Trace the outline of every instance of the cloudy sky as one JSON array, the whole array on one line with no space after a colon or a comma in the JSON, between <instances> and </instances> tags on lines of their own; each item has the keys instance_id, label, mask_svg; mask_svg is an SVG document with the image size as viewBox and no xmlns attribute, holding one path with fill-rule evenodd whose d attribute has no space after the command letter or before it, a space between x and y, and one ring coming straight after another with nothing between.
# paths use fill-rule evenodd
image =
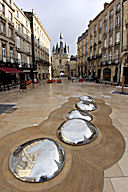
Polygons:
<instances>
[{"instance_id":1,"label":"cloudy sky","mask_svg":"<svg viewBox=\"0 0 128 192\"><path fill-rule=\"evenodd\" d=\"M76 45L78 37L79 36L86 30L89 22L89 20L93 19L103 8L103 4L106 2L111 2L111 0L62 0L64 1L58 0L14 0L15 3L21 8L26 11L34 9L38 17L42 23L47 32L50 37L51 41L51 49L59 40L59 36L60 32L62 32L64 37L64 42L66 42L70 47L70 54L76 55L77 51L76 50L77 46Z\"/></svg>"}]
</instances>

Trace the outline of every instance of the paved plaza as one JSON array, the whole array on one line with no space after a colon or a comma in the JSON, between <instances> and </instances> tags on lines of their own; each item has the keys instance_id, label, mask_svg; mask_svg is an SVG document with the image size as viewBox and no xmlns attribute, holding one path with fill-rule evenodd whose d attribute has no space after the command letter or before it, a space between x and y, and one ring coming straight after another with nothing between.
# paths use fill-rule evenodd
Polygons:
<instances>
[{"instance_id":1,"label":"paved plaza","mask_svg":"<svg viewBox=\"0 0 128 192\"><path fill-rule=\"evenodd\" d=\"M0 187L0 191L5 192L40 192L44 191L55 192L110 192L128 192L128 109L128 95L113 94L114 91L120 91L120 88L108 85L83 82L78 83L65 80L60 84L55 83L51 84L48 84L44 81L38 84L29 86L27 90L20 91L16 89L4 92L0 92L0 104L5 105L14 105L13 107L3 111L0 115L0 176L1 180ZM59 175L47 182L38 184L24 183L15 178L10 171L8 165L9 158L12 152L20 145L30 140L46 136L58 141L63 147L66 153L65 166ZM70 146L65 144L58 139L55 132L62 122L66 120L66 114L71 110L75 109L75 105L78 100L78 97L84 95L91 95L99 108L96 112L92 112L93 118L92 123L98 128L98 137L93 143L82 146Z\"/></svg>"}]
</instances>

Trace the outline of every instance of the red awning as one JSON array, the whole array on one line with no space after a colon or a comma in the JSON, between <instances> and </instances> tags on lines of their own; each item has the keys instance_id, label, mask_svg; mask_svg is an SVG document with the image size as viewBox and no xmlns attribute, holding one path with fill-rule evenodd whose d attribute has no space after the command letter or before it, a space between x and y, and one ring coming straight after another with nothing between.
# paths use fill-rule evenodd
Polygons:
<instances>
[{"instance_id":1,"label":"red awning","mask_svg":"<svg viewBox=\"0 0 128 192\"><path fill-rule=\"evenodd\" d=\"M2 67L1 69L0 67L0 71L2 71L6 73L22 73L24 72L15 68L10 68Z\"/></svg>"}]
</instances>

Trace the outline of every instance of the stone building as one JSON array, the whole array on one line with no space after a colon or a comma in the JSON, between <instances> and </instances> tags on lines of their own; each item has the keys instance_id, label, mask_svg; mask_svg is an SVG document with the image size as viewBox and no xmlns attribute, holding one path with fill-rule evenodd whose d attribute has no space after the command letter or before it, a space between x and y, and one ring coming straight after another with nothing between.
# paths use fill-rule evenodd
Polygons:
<instances>
[{"instance_id":1,"label":"stone building","mask_svg":"<svg viewBox=\"0 0 128 192\"><path fill-rule=\"evenodd\" d=\"M62 75L67 77L68 75L67 68L68 70L68 62L70 61L69 48L66 43L64 45L63 39L63 35L61 32L60 37L60 41L59 46L57 42L56 47L56 49L53 45L52 56L52 69L53 77L58 77Z\"/></svg>"},{"instance_id":2,"label":"stone building","mask_svg":"<svg viewBox=\"0 0 128 192\"><path fill-rule=\"evenodd\" d=\"M128 84L128 1L126 0L124 2L124 8L123 13L124 17L123 22L123 39L122 54L122 63L121 76L124 76L125 78L125 84Z\"/></svg>"},{"instance_id":3,"label":"stone building","mask_svg":"<svg viewBox=\"0 0 128 192\"><path fill-rule=\"evenodd\" d=\"M16 83L17 81L33 79L44 79L49 77L50 55L50 39L46 31L39 20L34 12L25 12L21 9L11 0L0 0L0 90L2 85L7 85Z\"/></svg>"},{"instance_id":4,"label":"stone building","mask_svg":"<svg viewBox=\"0 0 128 192\"><path fill-rule=\"evenodd\" d=\"M5 0L7 1L0 0L0 87L3 85L11 83L12 81L16 81L17 75L23 71L18 71L17 69L18 67L18 63L17 58L15 54L16 50L15 43L15 33L14 22L15 10L13 4L13 0Z\"/></svg>"},{"instance_id":5,"label":"stone building","mask_svg":"<svg viewBox=\"0 0 128 192\"><path fill-rule=\"evenodd\" d=\"M26 81L30 79L32 79L33 66L32 63L32 52L31 35L31 31L30 22L29 20L21 9L17 7L18 6L14 3L15 14L14 15L14 21L15 35L15 39L16 45L15 43L16 48L15 55L17 59L19 67L19 69L23 71L24 73L20 75L23 80L25 79Z\"/></svg>"},{"instance_id":6,"label":"stone building","mask_svg":"<svg viewBox=\"0 0 128 192\"><path fill-rule=\"evenodd\" d=\"M36 76L35 74L34 78L45 79L49 77L49 67L51 62L50 61L50 39L46 31L36 15L32 9L32 12L24 12L25 14L29 19L31 24L32 40L32 57L33 63L35 67L36 71Z\"/></svg>"},{"instance_id":7,"label":"stone building","mask_svg":"<svg viewBox=\"0 0 128 192\"><path fill-rule=\"evenodd\" d=\"M78 67L78 71L79 75L85 75L95 77L102 81L107 81L120 83L122 79L122 52L123 36L125 36L124 31L123 33L124 21L124 15L126 12L126 1L118 0L113 0L110 4L106 3L105 2L103 11L100 12L93 20L89 22L88 29L84 34L78 38L77 46L78 64L77 62ZM83 69L86 64L86 72L83 73ZM86 58L86 61L84 61L84 58ZM87 38L87 43L86 41Z\"/></svg>"},{"instance_id":8,"label":"stone building","mask_svg":"<svg viewBox=\"0 0 128 192\"><path fill-rule=\"evenodd\" d=\"M66 67L66 74L67 74L69 78L74 77L78 76L77 75L77 57L72 55L71 54L70 61L67 62Z\"/></svg>"}]
</instances>

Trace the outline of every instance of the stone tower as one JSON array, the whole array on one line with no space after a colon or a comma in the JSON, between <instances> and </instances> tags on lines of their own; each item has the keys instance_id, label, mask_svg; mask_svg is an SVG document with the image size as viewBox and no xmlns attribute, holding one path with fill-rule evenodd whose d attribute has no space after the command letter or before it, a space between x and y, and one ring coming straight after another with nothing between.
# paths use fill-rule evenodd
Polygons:
<instances>
[{"instance_id":1,"label":"stone tower","mask_svg":"<svg viewBox=\"0 0 128 192\"><path fill-rule=\"evenodd\" d=\"M69 50L69 46L67 46L66 42L65 45L63 39L63 35L64 34L60 33L60 37L59 41L60 39L59 43L56 43L56 46L53 46L52 55L52 65L53 77L67 76L68 75L67 72L67 65L70 60Z\"/></svg>"}]
</instances>

